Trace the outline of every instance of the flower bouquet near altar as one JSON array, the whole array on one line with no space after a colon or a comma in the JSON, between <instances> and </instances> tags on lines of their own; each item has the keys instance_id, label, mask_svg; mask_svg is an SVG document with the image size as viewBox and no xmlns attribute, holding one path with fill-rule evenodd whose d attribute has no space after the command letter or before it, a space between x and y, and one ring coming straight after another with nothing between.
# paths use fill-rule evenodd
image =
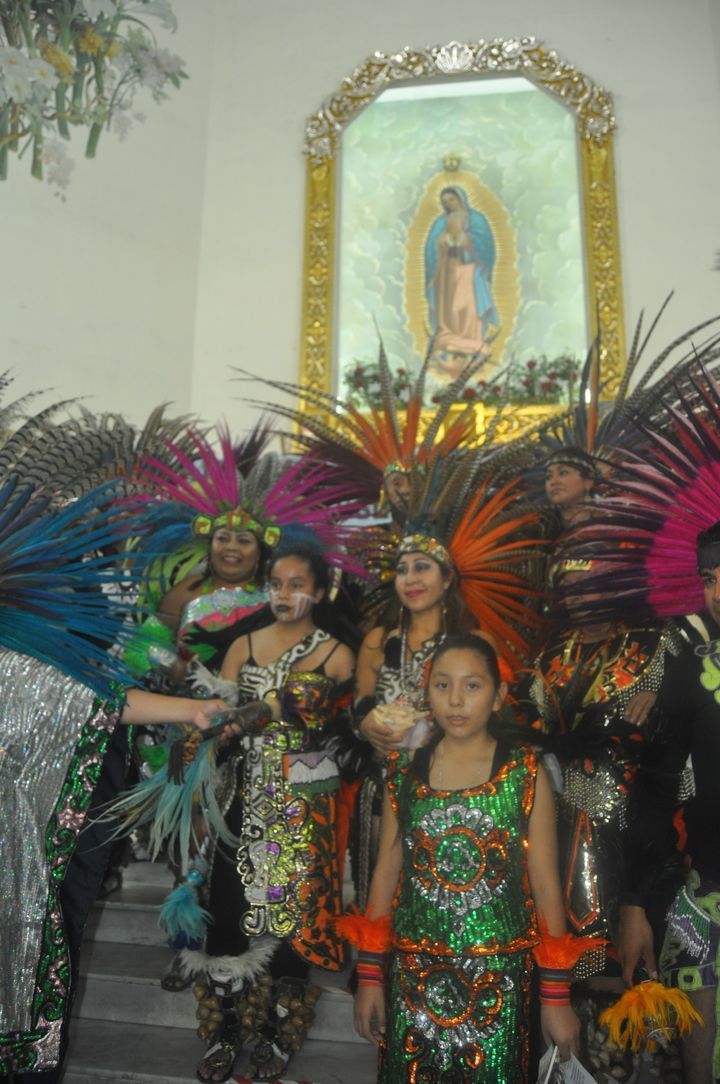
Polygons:
<instances>
[{"instance_id":1,"label":"flower bouquet near altar","mask_svg":"<svg viewBox=\"0 0 720 1084\"><path fill-rule=\"evenodd\" d=\"M94 157L102 130L110 130L123 139L133 120L143 119L133 109L137 88L145 88L157 102L167 97L167 84L177 87L186 76L182 59L158 45L148 19L167 30L175 30L176 21L168 0L0 0L0 179L6 179L11 155L28 158L32 176L65 188L73 163L65 147L74 129L84 128L86 157Z\"/></svg>"},{"instance_id":2,"label":"flower bouquet near altar","mask_svg":"<svg viewBox=\"0 0 720 1084\"><path fill-rule=\"evenodd\" d=\"M489 406L495 406L507 403L526 405L572 405L579 381L581 362L568 353L552 358L542 354L522 361L513 359L501 373L470 381L461 391L459 401L465 403L473 401ZM445 389L438 387L433 390L432 402L439 401Z\"/></svg>"},{"instance_id":3,"label":"flower bouquet near altar","mask_svg":"<svg viewBox=\"0 0 720 1084\"><path fill-rule=\"evenodd\" d=\"M374 361L356 360L345 366L344 379L347 401L362 410L381 406L382 402L380 368L378 363ZM406 368L402 366L392 370L392 392L396 408L402 410L407 404L415 378Z\"/></svg>"},{"instance_id":4,"label":"flower bouquet near altar","mask_svg":"<svg viewBox=\"0 0 720 1084\"><path fill-rule=\"evenodd\" d=\"M503 371L473 378L458 391L457 402L464 405L472 401L492 407L508 403L530 405L572 405L578 384L581 363L569 353L552 358L542 355L521 361L513 360ZM344 366L343 379L346 399L362 411L381 406L382 398L379 367L376 362L356 360ZM396 408L402 410L405 406L418 373L403 366L391 370L392 390ZM425 405L440 403L447 392L449 385L427 377Z\"/></svg>"}]
</instances>

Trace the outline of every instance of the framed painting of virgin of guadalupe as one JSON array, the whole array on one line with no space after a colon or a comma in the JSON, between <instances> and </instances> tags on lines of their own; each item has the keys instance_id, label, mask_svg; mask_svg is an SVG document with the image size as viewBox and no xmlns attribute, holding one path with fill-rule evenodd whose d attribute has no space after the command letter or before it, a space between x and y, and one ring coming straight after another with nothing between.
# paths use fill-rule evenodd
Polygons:
<instances>
[{"instance_id":1,"label":"framed painting of virgin of guadalupe","mask_svg":"<svg viewBox=\"0 0 720 1084\"><path fill-rule=\"evenodd\" d=\"M600 331L604 379L610 395L625 363L612 149L613 116L610 96L547 47L530 38L444 46L371 57L357 69L308 121L305 147L308 165L301 384L345 399L354 397L360 380L371 374L380 333L401 394L403 373L416 373L427 357L426 397L435 399L472 361L486 389L526 366L530 382L538 360L581 358Z\"/></svg>"}]
</instances>

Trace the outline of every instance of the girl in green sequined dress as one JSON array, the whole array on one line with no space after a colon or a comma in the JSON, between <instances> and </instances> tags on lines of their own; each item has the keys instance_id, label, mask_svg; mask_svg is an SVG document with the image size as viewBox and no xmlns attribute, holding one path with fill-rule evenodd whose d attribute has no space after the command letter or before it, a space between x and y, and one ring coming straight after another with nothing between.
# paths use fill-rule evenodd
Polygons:
<instances>
[{"instance_id":1,"label":"girl in green sequined dress","mask_svg":"<svg viewBox=\"0 0 720 1084\"><path fill-rule=\"evenodd\" d=\"M567 941L558 873L553 804L549 783L532 750L506 747L493 736L491 722L506 696L493 647L473 636L449 638L435 653L429 680L429 698L437 732L409 764L398 761L387 785L379 851L366 917L357 919L360 926L378 933L384 917L393 913L389 970L378 950L385 946L360 938L359 989L354 1012L359 1033L384 1048L379 1079L386 1084L412 1081L445 1084L468 1082L527 1081L529 1069L529 1006L533 948L539 940L558 945ZM553 957L554 971L541 971L541 1022L545 1041L557 1043L564 1057L577 1048L579 1024L567 1001L567 974ZM542 939L538 933L538 913L541 917Z\"/></svg>"}]
</instances>

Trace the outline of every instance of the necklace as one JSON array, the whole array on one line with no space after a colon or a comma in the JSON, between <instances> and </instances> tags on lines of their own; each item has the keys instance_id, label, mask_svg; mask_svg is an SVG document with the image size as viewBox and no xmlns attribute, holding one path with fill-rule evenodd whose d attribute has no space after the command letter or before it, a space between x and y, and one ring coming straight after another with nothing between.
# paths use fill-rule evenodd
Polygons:
<instances>
[{"instance_id":1,"label":"necklace","mask_svg":"<svg viewBox=\"0 0 720 1084\"><path fill-rule=\"evenodd\" d=\"M404 620L401 637L400 666L400 686L403 695L408 696L418 693L422 684L423 672L425 664L444 637L441 631L422 643L415 653L410 649L408 641L408 623Z\"/></svg>"}]
</instances>

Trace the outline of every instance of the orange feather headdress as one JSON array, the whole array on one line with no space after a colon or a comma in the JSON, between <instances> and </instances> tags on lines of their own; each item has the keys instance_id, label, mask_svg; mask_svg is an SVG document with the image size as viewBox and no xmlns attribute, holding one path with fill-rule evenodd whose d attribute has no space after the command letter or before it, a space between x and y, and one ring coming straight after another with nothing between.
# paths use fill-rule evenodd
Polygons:
<instances>
[{"instance_id":1,"label":"orange feather headdress","mask_svg":"<svg viewBox=\"0 0 720 1084\"><path fill-rule=\"evenodd\" d=\"M457 403L463 388L484 363L483 359L471 360L458 378L448 386L426 424L423 415L430 413L424 403L426 374L432 351L432 340L420 371L410 391L401 417L393 389L392 372L381 340L378 361L381 404L363 411L353 404L326 393L280 381L262 380L267 386L296 398L300 405L271 404L272 411L296 424L300 429L293 437L317 458L333 465L342 473L343 480L354 486L354 495L368 504L377 502L385 478L395 470L408 474L426 470L436 461L469 444L475 432L475 409L471 403L455 417L449 420L450 409ZM268 404L257 402L253 404L267 409Z\"/></svg>"},{"instance_id":2,"label":"orange feather headdress","mask_svg":"<svg viewBox=\"0 0 720 1084\"><path fill-rule=\"evenodd\" d=\"M436 461L425 475L412 480L404 537L391 536L386 532L368 533L367 557L371 568L379 574L381 586L369 597L373 610L391 594L396 563L403 553L422 552L456 573L460 593L480 628L492 636L501 657L514 668L522 664L527 653L526 632L538 626L539 617L528 601L540 594L533 581L533 565L544 540L540 537L538 512L524 504L517 483L501 483L486 455L479 449L455 461Z\"/></svg>"}]
</instances>

